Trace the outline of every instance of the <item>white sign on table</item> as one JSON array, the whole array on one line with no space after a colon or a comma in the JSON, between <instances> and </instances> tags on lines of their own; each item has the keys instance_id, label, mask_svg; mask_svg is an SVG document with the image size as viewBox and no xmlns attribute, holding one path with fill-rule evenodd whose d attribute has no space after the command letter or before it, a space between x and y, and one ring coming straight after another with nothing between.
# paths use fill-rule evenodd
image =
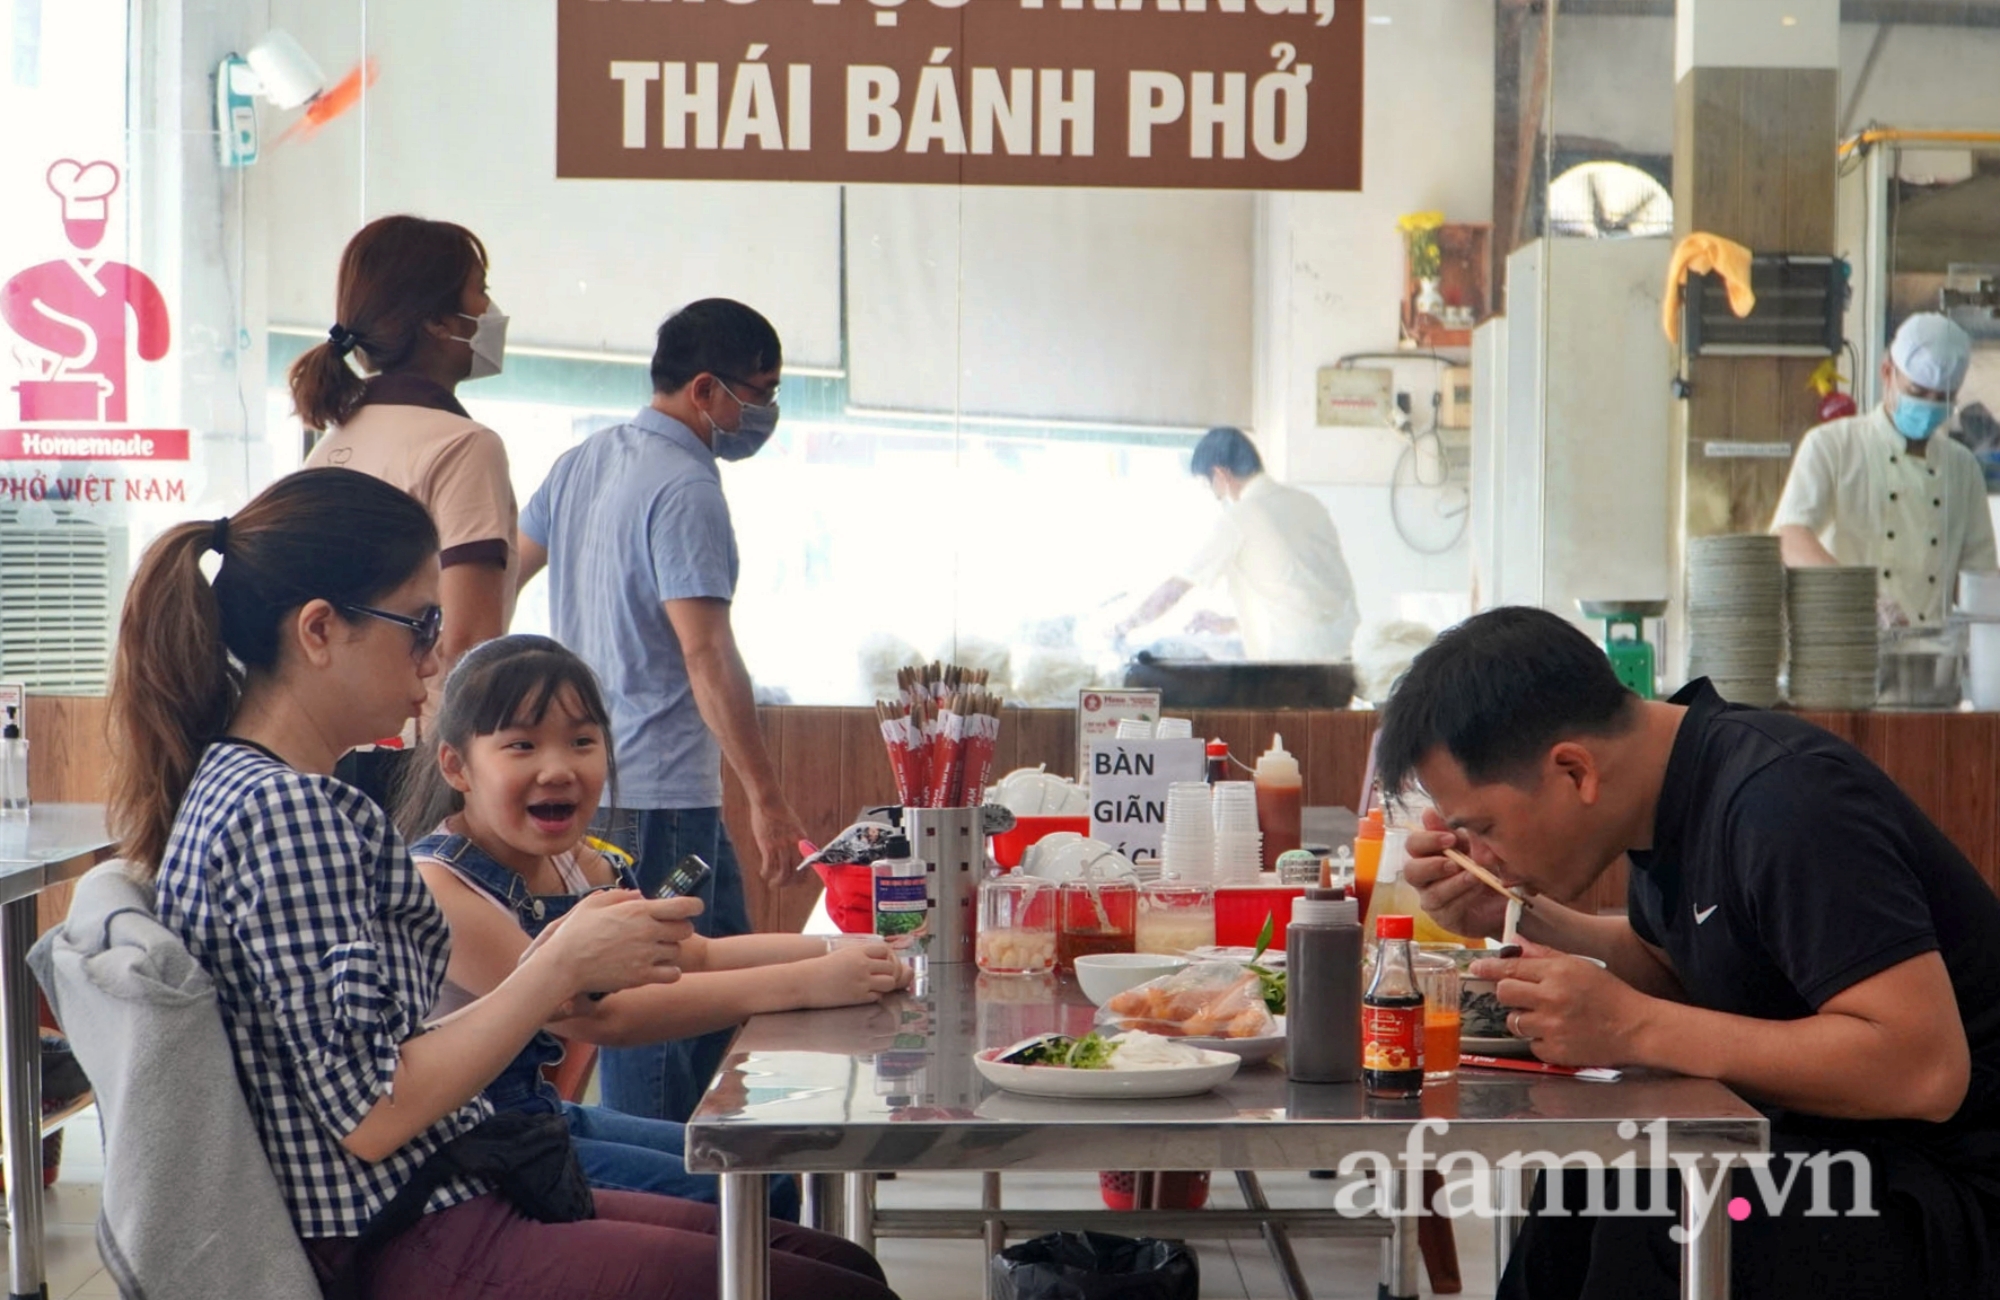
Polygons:
<instances>
[{"instance_id":1,"label":"white sign on table","mask_svg":"<svg viewBox=\"0 0 2000 1300\"><path fill-rule=\"evenodd\" d=\"M1092 837L1114 847L1129 858L1157 858L1161 851L1169 787L1176 782L1198 782L1204 780L1205 742L1199 739L1137 741L1101 740L1092 745L1090 755Z\"/></svg>"},{"instance_id":2,"label":"white sign on table","mask_svg":"<svg viewBox=\"0 0 2000 1300\"><path fill-rule=\"evenodd\" d=\"M1161 692L1157 690L1116 690L1090 689L1079 692L1077 740L1077 780L1087 786L1091 780L1090 759L1092 746L1097 741L1115 737L1119 720L1129 720L1156 723L1161 711Z\"/></svg>"}]
</instances>

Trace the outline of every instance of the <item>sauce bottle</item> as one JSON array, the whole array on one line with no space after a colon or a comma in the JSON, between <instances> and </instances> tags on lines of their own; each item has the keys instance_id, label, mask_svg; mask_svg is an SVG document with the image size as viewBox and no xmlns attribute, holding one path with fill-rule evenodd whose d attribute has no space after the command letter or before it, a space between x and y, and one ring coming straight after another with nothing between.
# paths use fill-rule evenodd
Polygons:
<instances>
[{"instance_id":1,"label":"sauce bottle","mask_svg":"<svg viewBox=\"0 0 2000 1300\"><path fill-rule=\"evenodd\" d=\"M1420 1098L1424 1074L1424 1031L1425 997L1415 975L1412 940L1414 919L1406 915L1385 915L1376 922L1378 945L1373 978L1363 999L1363 1080L1368 1096L1386 1098Z\"/></svg>"},{"instance_id":2,"label":"sauce bottle","mask_svg":"<svg viewBox=\"0 0 2000 1300\"><path fill-rule=\"evenodd\" d=\"M1370 917L1372 899L1382 856L1386 831L1384 812L1378 807L1373 809L1361 820L1354 845L1354 893L1364 918Z\"/></svg>"},{"instance_id":3,"label":"sauce bottle","mask_svg":"<svg viewBox=\"0 0 2000 1300\"><path fill-rule=\"evenodd\" d=\"M1362 934L1357 903L1340 890L1312 888L1294 905L1286 933L1286 1056L1289 1079L1309 1083L1349 1083L1361 1077L1361 1040L1360 1035Z\"/></svg>"},{"instance_id":4,"label":"sauce bottle","mask_svg":"<svg viewBox=\"0 0 2000 1300\"><path fill-rule=\"evenodd\" d=\"M1230 752L1227 742L1219 738L1206 743L1206 753L1205 782L1211 786L1232 780Z\"/></svg>"},{"instance_id":5,"label":"sauce bottle","mask_svg":"<svg viewBox=\"0 0 2000 1300\"><path fill-rule=\"evenodd\" d=\"M1263 835L1262 848L1264 871L1275 871L1278 858L1287 852L1300 847L1302 838L1302 774L1296 758L1284 749L1282 736L1274 734L1272 747L1259 757L1254 774L1259 825Z\"/></svg>"}]
</instances>

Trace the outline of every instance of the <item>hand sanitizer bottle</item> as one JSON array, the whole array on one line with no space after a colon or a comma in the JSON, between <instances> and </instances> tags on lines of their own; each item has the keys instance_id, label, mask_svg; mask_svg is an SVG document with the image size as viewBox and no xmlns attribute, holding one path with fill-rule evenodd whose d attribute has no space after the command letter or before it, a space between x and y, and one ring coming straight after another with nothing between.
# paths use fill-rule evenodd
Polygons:
<instances>
[{"instance_id":1,"label":"hand sanitizer bottle","mask_svg":"<svg viewBox=\"0 0 2000 1300\"><path fill-rule=\"evenodd\" d=\"M28 743L22 736L17 706L7 706L5 726L0 728L0 814L19 816L26 814L29 808L28 771Z\"/></svg>"}]
</instances>

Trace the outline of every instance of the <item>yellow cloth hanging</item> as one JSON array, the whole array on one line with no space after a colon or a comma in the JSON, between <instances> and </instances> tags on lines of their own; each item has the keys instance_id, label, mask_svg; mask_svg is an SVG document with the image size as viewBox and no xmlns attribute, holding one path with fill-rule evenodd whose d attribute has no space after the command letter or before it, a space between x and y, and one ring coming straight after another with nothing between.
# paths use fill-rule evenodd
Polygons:
<instances>
[{"instance_id":1,"label":"yellow cloth hanging","mask_svg":"<svg viewBox=\"0 0 2000 1300\"><path fill-rule=\"evenodd\" d=\"M1669 268L1663 312L1663 328L1670 343L1678 346L1681 340L1681 307L1684 282L1689 274L1719 273L1725 281L1731 310L1739 318L1747 316L1755 307L1756 299L1751 282L1752 252L1745 246L1719 236L1698 232L1685 237L1676 248Z\"/></svg>"}]
</instances>

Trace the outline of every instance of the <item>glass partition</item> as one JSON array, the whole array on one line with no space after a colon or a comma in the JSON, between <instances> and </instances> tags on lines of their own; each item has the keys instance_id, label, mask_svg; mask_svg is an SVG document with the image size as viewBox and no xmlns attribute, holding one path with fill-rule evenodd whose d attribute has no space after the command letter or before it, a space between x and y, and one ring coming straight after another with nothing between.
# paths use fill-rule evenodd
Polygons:
<instances>
[{"instance_id":1,"label":"glass partition","mask_svg":"<svg viewBox=\"0 0 2000 1300\"><path fill-rule=\"evenodd\" d=\"M557 4L511 0L479 6L275 0L207 5L17 2L10 119L58 122L70 96L95 105L110 143L88 146L55 129L10 135L10 178L79 150L130 159L128 239L182 325L160 361L131 360L151 425L190 430L186 480L120 512L95 576L67 582L89 637L61 643L43 622L0 643L0 680L25 676L37 691L98 690L122 579L147 541L170 520L224 513L306 454L284 376L330 326L340 248L365 221L398 211L465 223L492 252L491 294L513 318L506 373L459 390L468 409L507 440L517 496L525 501L565 449L646 403L653 328L675 306L709 294L740 298L771 317L787 345L783 424L764 453L725 472L744 560L735 624L759 686L770 700L849 704L878 692L883 666L940 655L1002 667L1016 700L1069 704L1083 685L1116 683L1134 650L1240 657L1227 591L1202 591L1128 641L1114 630L1160 584L1184 569L1223 511L1188 469L1189 450L1208 427L1237 425L1257 441L1271 475L1319 496L1341 530L1364 619L1448 621L1467 606L1464 438L1434 447L1447 355L1398 351L1406 275L1398 216L1441 204L1456 222L1490 218L1492 25L1454 0L1418 0L1350 20L1365 51L1365 83L1324 65L1316 93L1363 95L1362 192L698 180L557 179ZM275 31L287 33L316 67L325 93L310 112L252 95L232 102L225 64ZM1227 76L1204 84L1214 150L1275 158L1285 149L1284 86L1245 81L1234 119ZM1386 353L1391 397L1372 424L1322 422L1319 374ZM49 569L43 513L3 519L8 583ZM1432 76L1453 88L1452 119L1401 109L1397 86ZM73 50L103 91L68 76L23 89L35 41L44 66ZM257 128L254 164L229 163L243 113ZM530 587L514 626L546 628L545 595ZM35 237L61 254L54 194ZM992 117L993 150L1013 149L1018 122ZM1333 6L1296 3L1303 24ZM8 226L40 220L31 203Z\"/></svg>"}]
</instances>

